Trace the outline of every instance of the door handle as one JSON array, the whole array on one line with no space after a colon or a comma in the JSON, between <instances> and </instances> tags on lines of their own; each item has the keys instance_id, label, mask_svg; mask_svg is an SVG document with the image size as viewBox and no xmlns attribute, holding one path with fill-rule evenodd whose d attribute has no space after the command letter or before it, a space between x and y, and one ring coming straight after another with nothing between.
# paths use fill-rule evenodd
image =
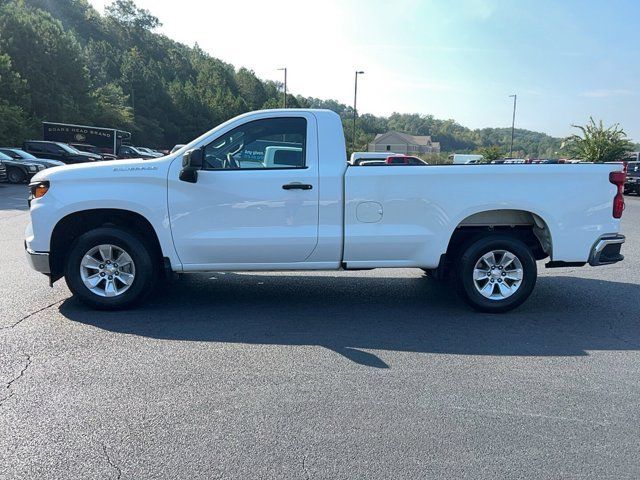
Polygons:
<instances>
[{"instance_id":1,"label":"door handle","mask_svg":"<svg viewBox=\"0 0 640 480\"><path fill-rule=\"evenodd\" d=\"M309 184L305 184L298 182L293 182L288 184L282 185L282 188L286 190L300 189L301 190L309 190L313 188L313 186Z\"/></svg>"}]
</instances>

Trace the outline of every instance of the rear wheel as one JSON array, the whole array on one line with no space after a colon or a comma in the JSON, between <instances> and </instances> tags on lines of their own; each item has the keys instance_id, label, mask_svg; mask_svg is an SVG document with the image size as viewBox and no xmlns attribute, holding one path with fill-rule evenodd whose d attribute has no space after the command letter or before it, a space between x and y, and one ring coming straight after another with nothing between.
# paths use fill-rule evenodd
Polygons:
<instances>
[{"instance_id":1,"label":"rear wheel","mask_svg":"<svg viewBox=\"0 0 640 480\"><path fill-rule=\"evenodd\" d=\"M26 177L26 176L23 171L18 168L10 168L7 172L7 177L9 182L12 183L21 183L25 181Z\"/></svg>"},{"instance_id":2,"label":"rear wheel","mask_svg":"<svg viewBox=\"0 0 640 480\"><path fill-rule=\"evenodd\" d=\"M458 262L456 280L459 294L475 309L483 312L496 313L506 312L519 306L529 297L535 285L537 276L537 267L531 251L527 245L520 241L511 237L502 235L492 235L478 240L469 246L463 253Z\"/></svg>"},{"instance_id":3,"label":"rear wheel","mask_svg":"<svg viewBox=\"0 0 640 480\"><path fill-rule=\"evenodd\" d=\"M71 291L84 303L94 308L112 310L130 307L144 299L153 289L158 273L158 267L152 256L151 251L145 243L135 235L125 230L111 227L103 227L88 232L79 237L72 246L66 262L65 279Z\"/></svg>"}]
</instances>

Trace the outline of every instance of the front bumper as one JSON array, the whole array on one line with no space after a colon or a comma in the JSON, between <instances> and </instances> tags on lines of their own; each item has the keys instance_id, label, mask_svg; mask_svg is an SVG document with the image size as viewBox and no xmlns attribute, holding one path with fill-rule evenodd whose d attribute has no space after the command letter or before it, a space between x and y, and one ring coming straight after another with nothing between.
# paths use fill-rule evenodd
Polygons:
<instances>
[{"instance_id":1,"label":"front bumper","mask_svg":"<svg viewBox=\"0 0 640 480\"><path fill-rule=\"evenodd\" d=\"M623 260L624 256L620 254L621 247L625 240L625 236L618 234L611 234L600 237L593 246L589 258L589 264L592 266L609 265Z\"/></svg>"},{"instance_id":2,"label":"front bumper","mask_svg":"<svg viewBox=\"0 0 640 480\"><path fill-rule=\"evenodd\" d=\"M51 274L50 268L49 257L49 252L36 252L32 250L25 245L25 249L28 262L32 269L44 274Z\"/></svg>"}]
</instances>

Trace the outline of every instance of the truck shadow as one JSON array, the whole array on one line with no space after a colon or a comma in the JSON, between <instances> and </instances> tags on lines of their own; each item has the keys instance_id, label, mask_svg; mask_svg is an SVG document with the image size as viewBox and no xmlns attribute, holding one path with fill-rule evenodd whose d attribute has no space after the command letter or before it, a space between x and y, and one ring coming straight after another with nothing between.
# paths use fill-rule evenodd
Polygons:
<instances>
[{"instance_id":1,"label":"truck shadow","mask_svg":"<svg viewBox=\"0 0 640 480\"><path fill-rule=\"evenodd\" d=\"M518 310L502 315L479 314L468 309L449 288L422 277L392 278L340 275L292 275L218 273L209 275L190 275L169 284L153 294L150 302L137 309L124 312L101 312L88 309L73 299L66 300L60 307L61 313L70 320L94 326L109 331L169 340L285 345L311 345L324 346L359 364L380 368L390 368L383 360L369 350L378 350L465 355L534 356L586 356L590 350L640 350L640 285L571 277L540 277L533 296Z\"/></svg>"}]
</instances>

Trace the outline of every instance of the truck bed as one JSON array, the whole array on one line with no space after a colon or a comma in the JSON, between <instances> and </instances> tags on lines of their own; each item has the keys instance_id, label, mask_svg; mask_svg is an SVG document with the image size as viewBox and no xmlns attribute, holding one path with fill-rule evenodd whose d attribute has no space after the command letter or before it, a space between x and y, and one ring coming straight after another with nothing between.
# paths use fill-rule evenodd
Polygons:
<instances>
[{"instance_id":1,"label":"truck bed","mask_svg":"<svg viewBox=\"0 0 640 480\"><path fill-rule=\"evenodd\" d=\"M345 175L345 231L344 260L350 268L368 268L386 266L422 266L435 269L455 229L472 222L479 212L494 212L512 226L524 217L545 223L539 226L547 229L552 241L550 256L553 261L586 262L595 239L601 234L618 231L619 220L612 218L612 201L617 188L609 182L609 172L621 169L619 165L601 164L546 165L472 165L412 166L373 168L348 166Z\"/></svg>"}]
</instances>

